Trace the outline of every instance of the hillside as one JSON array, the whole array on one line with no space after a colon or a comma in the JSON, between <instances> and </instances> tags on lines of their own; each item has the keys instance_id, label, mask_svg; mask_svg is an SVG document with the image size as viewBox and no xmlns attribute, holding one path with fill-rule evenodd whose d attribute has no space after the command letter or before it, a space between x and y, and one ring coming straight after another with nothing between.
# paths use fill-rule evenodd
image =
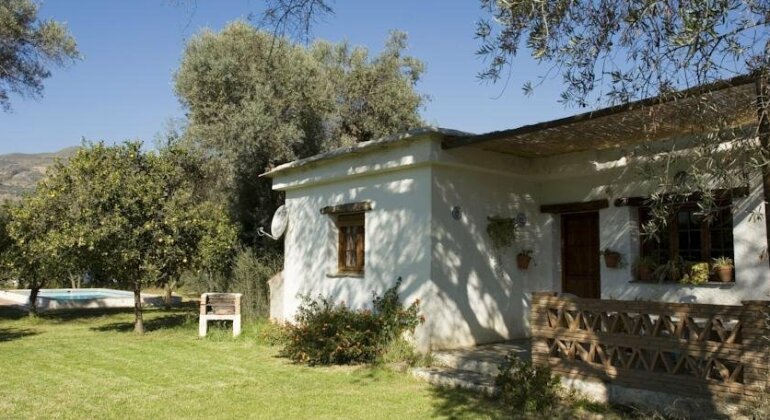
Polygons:
<instances>
[{"instance_id":1,"label":"hillside","mask_svg":"<svg viewBox=\"0 0 770 420\"><path fill-rule=\"evenodd\" d=\"M78 147L69 147L53 153L25 154L17 153L0 155L0 202L7 200L17 200L21 197L23 193L33 190L38 181L43 178L47 168L53 164L56 158L67 158L75 153Z\"/></svg>"}]
</instances>

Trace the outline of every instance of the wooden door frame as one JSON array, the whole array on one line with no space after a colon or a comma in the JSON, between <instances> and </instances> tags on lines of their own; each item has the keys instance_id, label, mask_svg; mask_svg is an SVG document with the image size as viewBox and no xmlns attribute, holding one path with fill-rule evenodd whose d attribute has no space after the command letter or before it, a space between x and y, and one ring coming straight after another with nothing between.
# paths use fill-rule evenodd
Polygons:
<instances>
[{"instance_id":1,"label":"wooden door frame","mask_svg":"<svg viewBox=\"0 0 770 420\"><path fill-rule=\"evenodd\" d=\"M599 250L601 253L601 248L600 213L598 209L597 210L573 212L560 213L560 257L561 285L561 292L565 293L566 276L565 263L565 228L564 217L577 214L595 214L597 219L597 236L599 239ZM598 273L599 298L601 298L602 279L601 278L601 265L600 263ZM600 259L599 254L595 258Z\"/></svg>"}]
</instances>

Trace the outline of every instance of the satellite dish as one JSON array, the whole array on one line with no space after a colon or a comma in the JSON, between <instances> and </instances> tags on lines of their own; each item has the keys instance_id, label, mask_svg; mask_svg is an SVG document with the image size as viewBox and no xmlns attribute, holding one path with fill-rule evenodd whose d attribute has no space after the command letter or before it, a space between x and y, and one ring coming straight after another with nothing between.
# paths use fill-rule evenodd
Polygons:
<instances>
[{"instance_id":1,"label":"satellite dish","mask_svg":"<svg viewBox=\"0 0 770 420\"><path fill-rule=\"evenodd\" d=\"M281 205L276 211L273 216L271 227L271 237L276 240L282 236L285 232L287 228L288 222L288 212L285 205Z\"/></svg>"}]
</instances>

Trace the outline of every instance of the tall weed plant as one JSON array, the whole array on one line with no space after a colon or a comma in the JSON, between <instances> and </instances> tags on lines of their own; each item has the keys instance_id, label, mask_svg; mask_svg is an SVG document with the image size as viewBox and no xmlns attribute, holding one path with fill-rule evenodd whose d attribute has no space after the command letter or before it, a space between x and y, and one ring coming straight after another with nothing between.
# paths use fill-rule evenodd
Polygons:
<instances>
[{"instance_id":1,"label":"tall weed plant","mask_svg":"<svg viewBox=\"0 0 770 420\"><path fill-rule=\"evenodd\" d=\"M204 270L184 273L181 279L181 286L186 293L197 295L208 292L242 293L241 306L242 315L245 320L252 320L269 315L269 293L268 280L282 269L283 259L281 255L273 251L264 251L258 252L249 248L242 248L236 253L227 269L222 271L216 271Z\"/></svg>"}]
</instances>

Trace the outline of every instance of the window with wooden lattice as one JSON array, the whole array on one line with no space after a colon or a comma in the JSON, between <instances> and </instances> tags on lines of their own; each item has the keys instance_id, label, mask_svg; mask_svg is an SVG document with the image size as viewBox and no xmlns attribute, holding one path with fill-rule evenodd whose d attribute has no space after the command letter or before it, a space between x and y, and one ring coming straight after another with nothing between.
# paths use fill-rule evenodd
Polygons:
<instances>
[{"instance_id":1,"label":"window with wooden lattice","mask_svg":"<svg viewBox=\"0 0 770 420\"><path fill-rule=\"evenodd\" d=\"M354 213L340 214L336 216L336 224L339 230L338 237L338 271L341 273L348 273L363 274L365 263L364 259L365 251L365 212Z\"/></svg>"},{"instance_id":2,"label":"window with wooden lattice","mask_svg":"<svg viewBox=\"0 0 770 420\"><path fill-rule=\"evenodd\" d=\"M733 220L730 200L718 203L718 208L707 218L700 214L696 203L686 203L679 206L669 219L667 225L657 232L657 238L649 237L643 237L641 249L641 256L650 257L659 264L665 263L677 255L687 262L711 262L713 258L725 257L734 258L733 228ZM640 207L639 212L640 227L651 218L649 208Z\"/></svg>"}]
</instances>

